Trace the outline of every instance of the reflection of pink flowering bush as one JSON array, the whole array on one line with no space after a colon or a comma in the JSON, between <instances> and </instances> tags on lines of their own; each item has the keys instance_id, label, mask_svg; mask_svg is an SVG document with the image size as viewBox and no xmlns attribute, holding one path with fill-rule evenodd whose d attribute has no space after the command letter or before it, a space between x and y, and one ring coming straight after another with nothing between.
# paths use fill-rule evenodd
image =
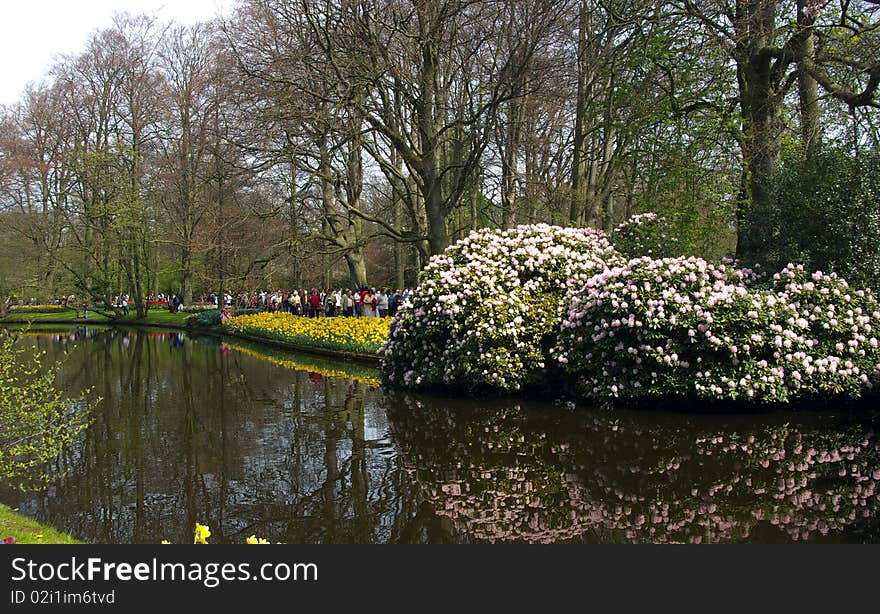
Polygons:
<instances>
[{"instance_id":1,"label":"reflection of pink flowering bush","mask_svg":"<svg viewBox=\"0 0 880 614\"><path fill-rule=\"evenodd\" d=\"M875 384L880 366L880 351L873 327L880 323L880 307L871 292L851 290L844 280L818 272L807 276L802 267L790 266L775 276L776 288L767 292L747 287L744 272L714 265L697 258L657 259L641 258L592 277L582 290L573 293L553 356L570 372L577 375L583 395L594 398L617 397L633 398L676 395L744 401L782 402L814 395L844 394L854 398Z\"/></svg>"},{"instance_id":2,"label":"reflection of pink flowering bush","mask_svg":"<svg viewBox=\"0 0 880 614\"><path fill-rule=\"evenodd\" d=\"M398 312L390 328L389 339L384 347L383 376L388 383L406 387L455 386L469 389L487 387L503 390L515 390L536 378L544 367L545 351L541 344L551 341L564 311L562 300L567 291L580 287L591 277L619 258L603 232L591 229L563 228L540 224L501 231L488 230L476 231L432 259L422 274L419 286L411 302Z\"/></svg>"},{"instance_id":3,"label":"reflection of pink flowering bush","mask_svg":"<svg viewBox=\"0 0 880 614\"><path fill-rule=\"evenodd\" d=\"M624 412L567 413L553 416L526 408L487 406L457 411L405 398L389 410L401 454L398 462L415 476L421 494L439 516L445 517L474 541L550 543L568 540L647 543L702 543L852 540L861 531L869 532L863 539L876 542L877 512L880 507L880 445L876 433L877 420L852 423L822 420L815 424L779 424L775 418L760 417L730 425L710 426L717 421L666 417L656 422Z\"/></svg>"}]
</instances>

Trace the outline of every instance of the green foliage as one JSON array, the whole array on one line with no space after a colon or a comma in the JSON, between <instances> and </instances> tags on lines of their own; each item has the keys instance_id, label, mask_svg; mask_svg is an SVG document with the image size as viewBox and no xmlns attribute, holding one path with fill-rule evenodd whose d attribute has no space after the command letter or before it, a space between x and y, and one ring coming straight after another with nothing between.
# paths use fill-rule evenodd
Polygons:
<instances>
[{"instance_id":1,"label":"green foliage","mask_svg":"<svg viewBox=\"0 0 880 614\"><path fill-rule=\"evenodd\" d=\"M186 327L212 327L221 325L219 309L209 309L194 314L186 318ZM242 315L253 315L261 312L257 309L241 309L231 311L231 315L235 316Z\"/></svg>"},{"instance_id":2,"label":"green foliage","mask_svg":"<svg viewBox=\"0 0 880 614\"><path fill-rule=\"evenodd\" d=\"M857 286L880 287L880 243L876 240L880 232L880 154L872 151L857 158L843 149L828 147L806 160L792 159L784 162L774 184L772 202L768 209L753 211L746 230L759 244L759 257L770 269L780 269L790 262L803 263L806 268L838 273Z\"/></svg>"},{"instance_id":3,"label":"green foliage","mask_svg":"<svg viewBox=\"0 0 880 614\"><path fill-rule=\"evenodd\" d=\"M186 320L186 327L211 327L220 325L220 311L216 309L198 312L190 316Z\"/></svg>"},{"instance_id":4,"label":"green foliage","mask_svg":"<svg viewBox=\"0 0 880 614\"><path fill-rule=\"evenodd\" d=\"M57 364L45 369L37 355L30 359L25 358L23 350L15 346L15 337L8 333L0 341L0 480L22 489L37 487L45 484L50 479L45 470L46 464L59 455L88 424L91 404L84 395L69 399L55 384Z\"/></svg>"},{"instance_id":5,"label":"green foliage","mask_svg":"<svg viewBox=\"0 0 880 614\"><path fill-rule=\"evenodd\" d=\"M31 518L22 515L5 505L0 504L0 526L2 530L0 534L0 539L11 537L15 539L15 543L23 545L32 544L76 544L83 543L67 534L59 531L50 526L43 525Z\"/></svg>"},{"instance_id":6,"label":"green foliage","mask_svg":"<svg viewBox=\"0 0 880 614\"><path fill-rule=\"evenodd\" d=\"M680 255L681 243L674 234L670 223L665 217L650 213L646 213L633 216L616 226L608 236L616 249L627 258L636 258L644 256L657 257L674 257Z\"/></svg>"}]
</instances>

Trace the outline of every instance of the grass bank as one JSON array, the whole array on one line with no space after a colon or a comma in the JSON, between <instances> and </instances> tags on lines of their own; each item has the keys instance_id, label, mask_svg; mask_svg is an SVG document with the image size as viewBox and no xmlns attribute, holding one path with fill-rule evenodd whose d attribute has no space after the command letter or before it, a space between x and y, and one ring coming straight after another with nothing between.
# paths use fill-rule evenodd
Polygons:
<instances>
[{"instance_id":1,"label":"grass bank","mask_svg":"<svg viewBox=\"0 0 880 614\"><path fill-rule=\"evenodd\" d=\"M15 538L16 543L21 544L78 544L83 543L67 534L42 524L18 513L4 504L0 504L0 541L10 536Z\"/></svg>"},{"instance_id":2,"label":"grass bank","mask_svg":"<svg viewBox=\"0 0 880 614\"><path fill-rule=\"evenodd\" d=\"M68 309L62 309L51 312L13 312L0 318L0 323L7 324L35 324L42 323L83 325L92 324L113 324L136 325L165 326L183 328L186 324L186 320L190 313L172 313L166 310L149 310L145 319L138 320L134 312L130 312L128 316L112 317L91 310L86 319L81 318L75 319L75 311Z\"/></svg>"}]
</instances>

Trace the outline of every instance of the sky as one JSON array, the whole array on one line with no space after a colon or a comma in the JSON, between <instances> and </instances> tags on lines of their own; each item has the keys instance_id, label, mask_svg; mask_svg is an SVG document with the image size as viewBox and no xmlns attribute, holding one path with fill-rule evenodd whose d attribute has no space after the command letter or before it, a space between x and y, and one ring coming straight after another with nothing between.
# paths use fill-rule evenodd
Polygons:
<instances>
[{"instance_id":1,"label":"sky","mask_svg":"<svg viewBox=\"0 0 880 614\"><path fill-rule=\"evenodd\" d=\"M234 0L0 0L0 105L11 105L18 101L27 83L42 81L57 55L81 52L90 35L96 30L111 26L113 14L125 12L136 14L145 13L154 15L162 21L174 21L182 25L207 20L219 14L228 14L234 5Z\"/></svg>"}]
</instances>

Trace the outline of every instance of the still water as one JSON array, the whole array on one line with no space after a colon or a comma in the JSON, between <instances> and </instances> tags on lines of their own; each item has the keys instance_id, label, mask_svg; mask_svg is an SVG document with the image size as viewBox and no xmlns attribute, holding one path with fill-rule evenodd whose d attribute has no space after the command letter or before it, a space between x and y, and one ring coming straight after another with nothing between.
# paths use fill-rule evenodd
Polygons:
<instances>
[{"instance_id":1,"label":"still water","mask_svg":"<svg viewBox=\"0 0 880 614\"><path fill-rule=\"evenodd\" d=\"M373 370L180 333L91 328L29 333L21 344L45 352L44 361L64 360L60 380L72 393L90 387L101 399L93 423L70 452L55 465L53 486L39 493L0 492L0 500L86 541L102 543L191 542L195 522L211 526L211 543L242 542L251 534L284 543L551 543L880 542L880 412L725 415L568 409L548 404L510 400L450 399L382 391Z\"/></svg>"}]
</instances>

